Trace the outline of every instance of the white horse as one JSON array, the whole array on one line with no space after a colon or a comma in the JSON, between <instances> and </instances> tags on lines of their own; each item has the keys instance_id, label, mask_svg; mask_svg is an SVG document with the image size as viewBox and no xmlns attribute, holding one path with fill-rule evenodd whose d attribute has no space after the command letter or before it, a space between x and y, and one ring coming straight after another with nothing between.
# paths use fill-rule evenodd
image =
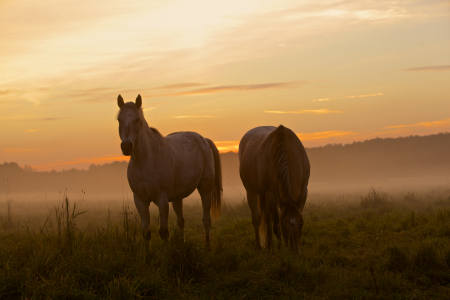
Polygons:
<instances>
[{"instance_id":1,"label":"white horse","mask_svg":"<svg viewBox=\"0 0 450 300\"><path fill-rule=\"evenodd\" d=\"M168 224L169 202L172 202L173 209L177 216L177 224L183 237L184 222L182 206L182 199L188 197L196 188L200 194L203 208L203 223L206 234L206 247L210 245L211 212L213 216L220 215L221 208L222 186L220 157L218 150L212 141L194 132L176 132L164 137L154 128L149 127L143 115L141 95L137 95L136 102L125 103L120 94L118 100L119 112L117 116L119 123L119 134L122 142L121 148L124 155L131 156L128 167L127 175L130 187L133 192L135 205L141 217L143 237L147 240L151 239L149 207L151 201L158 206L160 215L160 225L159 234L164 241L169 237Z\"/></svg>"}]
</instances>

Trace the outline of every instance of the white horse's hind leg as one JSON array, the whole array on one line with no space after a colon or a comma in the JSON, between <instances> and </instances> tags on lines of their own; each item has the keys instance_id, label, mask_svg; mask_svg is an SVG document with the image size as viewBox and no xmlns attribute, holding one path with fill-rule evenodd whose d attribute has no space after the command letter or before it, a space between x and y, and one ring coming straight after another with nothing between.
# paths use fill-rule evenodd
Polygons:
<instances>
[{"instance_id":1,"label":"white horse's hind leg","mask_svg":"<svg viewBox=\"0 0 450 300\"><path fill-rule=\"evenodd\" d=\"M139 213L141 218L142 228L142 233L145 240L150 240L151 236L151 232L149 228L150 223L150 219L149 208L150 203L146 201L141 197L136 194L134 194L134 199L135 205Z\"/></svg>"},{"instance_id":2,"label":"white horse's hind leg","mask_svg":"<svg viewBox=\"0 0 450 300\"><path fill-rule=\"evenodd\" d=\"M180 230L181 238L182 242L184 239L184 225L185 221L183 215L183 200L181 199L179 200L172 201L172 205L173 209L176 214L177 218L177 224Z\"/></svg>"},{"instance_id":3,"label":"white horse's hind leg","mask_svg":"<svg viewBox=\"0 0 450 300\"><path fill-rule=\"evenodd\" d=\"M206 247L209 251L210 249L210 239L211 219L211 215L210 213L211 209L212 193L212 189L209 187L205 187L201 184L198 188L198 191L201 197L203 210L203 223L205 231L206 239Z\"/></svg>"}]
</instances>

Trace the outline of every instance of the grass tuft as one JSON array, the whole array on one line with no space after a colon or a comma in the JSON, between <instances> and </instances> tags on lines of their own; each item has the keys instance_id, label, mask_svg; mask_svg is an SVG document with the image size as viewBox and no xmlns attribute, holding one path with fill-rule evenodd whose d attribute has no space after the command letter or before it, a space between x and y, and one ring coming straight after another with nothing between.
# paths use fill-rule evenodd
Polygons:
<instances>
[{"instance_id":1,"label":"grass tuft","mask_svg":"<svg viewBox=\"0 0 450 300\"><path fill-rule=\"evenodd\" d=\"M361 206L365 208L369 208L378 207L386 203L388 198L387 194L383 192L381 192L381 189L377 190L373 187L372 187L366 196L361 196L361 203L360 201Z\"/></svg>"},{"instance_id":2,"label":"grass tuft","mask_svg":"<svg viewBox=\"0 0 450 300\"><path fill-rule=\"evenodd\" d=\"M388 270L392 271L399 272L405 271L408 267L409 265L409 261L408 257L400 248L396 246L391 246L393 247L389 247L386 249L387 259L386 266Z\"/></svg>"},{"instance_id":3,"label":"grass tuft","mask_svg":"<svg viewBox=\"0 0 450 300\"><path fill-rule=\"evenodd\" d=\"M202 282L206 276L205 253L206 250L200 250L201 247L188 238L184 243L178 238L172 238L168 243L167 241L166 257L165 261L167 270L169 276L175 276L184 281Z\"/></svg>"},{"instance_id":4,"label":"grass tuft","mask_svg":"<svg viewBox=\"0 0 450 300\"><path fill-rule=\"evenodd\" d=\"M437 250L431 244L427 243L423 244L421 244L412 257L412 263L416 268L423 269L431 269L440 267L439 256Z\"/></svg>"}]
</instances>

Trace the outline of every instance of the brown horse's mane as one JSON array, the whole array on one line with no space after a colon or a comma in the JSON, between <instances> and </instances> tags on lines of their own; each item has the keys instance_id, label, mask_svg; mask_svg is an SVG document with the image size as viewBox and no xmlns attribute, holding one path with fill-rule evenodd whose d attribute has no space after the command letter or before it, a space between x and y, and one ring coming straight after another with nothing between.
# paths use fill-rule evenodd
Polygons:
<instances>
[{"instance_id":1,"label":"brown horse's mane","mask_svg":"<svg viewBox=\"0 0 450 300\"><path fill-rule=\"evenodd\" d=\"M279 188L282 195L289 195L289 201L292 197L290 190L290 174L289 155L288 142L286 136L286 131L284 126L280 125L273 133L273 138L272 145L274 145L274 151L272 151L272 159L276 164L276 174Z\"/></svg>"}]
</instances>

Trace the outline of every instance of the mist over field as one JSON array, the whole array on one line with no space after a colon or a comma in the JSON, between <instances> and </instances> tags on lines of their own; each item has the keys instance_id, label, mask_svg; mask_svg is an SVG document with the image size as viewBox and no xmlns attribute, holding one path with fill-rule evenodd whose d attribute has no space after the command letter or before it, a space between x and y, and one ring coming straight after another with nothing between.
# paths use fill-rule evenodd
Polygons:
<instances>
[{"instance_id":1,"label":"mist over field","mask_svg":"<svg viewBox=\"0 0 450 300\"><path fill-rule=\"evenodd\" d=\"M380 138L344 145L338 144L306 149L311 165L311 175L309 185L309 195L312 200L315 194L334 193L356 193L366 192L371 186L388 190L418 190L441 186L450 187L450 133L441 133L435 135L380 139ZM69 197L78 197L83 189L85 201L113 200L132 199L132 193L127 182L127 162L117 162L101 165L91 165L88 170L73 169L61 171L39 172L27 167L22 167L12 162L0 164L0 180L2 180L2 191L7 185L10 192L10 197L17 200L24 199L35 201L58 199L60 192L67 190ZM221 153L224 195L230 201L241 201L245 192L239 176L239 161L237 152ZM195 191L187 202L199 200L199 194Z\"/></svg>"}]
</instances>

